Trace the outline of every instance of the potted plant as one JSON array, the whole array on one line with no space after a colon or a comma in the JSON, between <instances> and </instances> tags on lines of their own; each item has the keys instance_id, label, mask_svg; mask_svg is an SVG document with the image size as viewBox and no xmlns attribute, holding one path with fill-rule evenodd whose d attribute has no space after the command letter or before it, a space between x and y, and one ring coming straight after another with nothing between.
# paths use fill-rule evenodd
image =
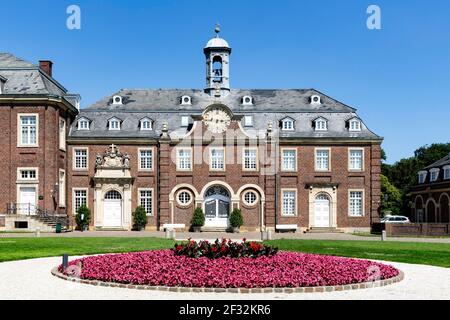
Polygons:
<instances>
[{"instance_id":1,"label":"potted plant","mask_svg":"<svg viewBox=\"0 0 450 320\"><path fill-rule=\"evenodd\" d=\"M138 206L134 212L132 213L133 219L133 230L137 231L141 231L146 228L145 227L147 223L147 214L145 208L141 206Z\"/></svg>"},{"instance_id":2,"label":"potted plant","mask_svg":"<svg viewBox=\"0 0 450 320\"><path fill-rule=\"evenodd\" d=\"M87 231L91 220L90 209L86 207L88 206L83 205L78 208L75 218L77 226L77 229L81 231Z\"/></svg>"},{"instance_id":3,"label":"potted plant","mask_svg":"<svg viewBox=\"0 0 450 320\"><path fill-rule=\"evenodd\" d=\"M196 232L201 232L201 227L204 225L205 221L205 217L202 209L200 208L196 208L194 211L194 213L191 222L191 226L193 231Z\"/></svg>"},{"instance_id":4,"label":"potted plant","mask_svg":"<svg viewBox=\"0 0 450 320\"><path fill-rule=\"evenodd\" d=\"M243 224L243 217L240 209L234 209L231 214L230 219L230 223L232 230L233 233L239 233L239 230L240 228Z\"/></svg>"}]
</instances>

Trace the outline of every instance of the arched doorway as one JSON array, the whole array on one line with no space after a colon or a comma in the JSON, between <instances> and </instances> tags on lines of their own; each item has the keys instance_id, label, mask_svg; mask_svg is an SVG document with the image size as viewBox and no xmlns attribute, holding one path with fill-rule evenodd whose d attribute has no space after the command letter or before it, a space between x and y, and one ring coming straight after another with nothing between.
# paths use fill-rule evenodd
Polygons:
<instances>
[{"instance_id":1,"label":"arched doorway","mask_svg":"<svg viewBox=\"0 0 450 320\"><path fill-rule=\"evenodd\" d=\"M316 196L315 200L314 209L314 226L317 227L330 227L330 198L327 194L323 193L321 193Z\"/></svg>"},{"instance_id":2,"label":"arched doorway","mask_svg":"<svg viewBox=\"0 0 450 320\"><path fill-rule=\"evenodd\" d=\"M436 215L436 206L434 200L430 199L427 201L426 210L426 222L431 223L435 223L437 222Z\"/></svg>"},{"instance_id":3,"label":"arched doorway","mask_svg":"<svg viewBox=\"0 0 450 320\"><path fill-rule=\"evenodd\" d=\"M105 227L122 227L122 195L118 191L114 190L110 190L105 194L104 199L104 205L103 209L104 217L104 221L103 223Z\"/></svg>"},{"instance_id":4,"label":"arched doorway","mask_svg":"<svg viewBox=\"0 0 450 320\"><path fill-rule=\"evenodd\" d=\"M446 195L448 194L442 193L444 194L441 194L439 206L441 211L440 212L440 222L443 223L449 223L450 221L450 196Z\"/></svg>"},{"instance_id":5,"label":"arched doorway","mask_svg":"<svg viewBox=\"0 0 450 320\"><path fill-rule=\"evenodd\" d=\"M206 192L204 197L205 219L205 227L229 227L229 218L231 206L231 200L229 191L225 188L221 186L214 186L209 188Z\"/></svg>"},{"instance_id":6,"label":"arched doorway","mask_svg":"<svg viewBox=\"0 0 450 320\"><path fill-rule=\"evenodd\" d=\"M416 210L415 222L421 223L424 222L424 213L423 200L421 196L417 196L415 200L415 212Z\"/></svg>"}]
</instances>

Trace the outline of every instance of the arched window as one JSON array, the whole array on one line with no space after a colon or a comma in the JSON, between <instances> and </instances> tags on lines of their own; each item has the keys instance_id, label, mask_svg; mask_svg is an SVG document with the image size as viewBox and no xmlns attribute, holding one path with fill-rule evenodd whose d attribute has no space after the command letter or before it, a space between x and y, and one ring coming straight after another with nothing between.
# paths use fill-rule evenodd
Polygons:
<instances>
[{"instance_id":1,"label":"arched window","mask_svg":"<svg viewBox=\"0 0 450 320\"><path fill-rule=\"evenodd\" d=\"M221 83L222 81L223 69L222 58L219 56L215 56L213 59L213 82L216 83Z\"/></svg>"},{"instance_id":2,"label":"arched window","mask_svg":"<svg viewBox=\"0 0 450 320\"><path fill-rule=\"evenodd\" d=\"M122 198L121 194L118 191L114 190L110 190L112 191L108 191L105 195L105 199L117 200L121 200Z\"/></svg>"}]
</instances>

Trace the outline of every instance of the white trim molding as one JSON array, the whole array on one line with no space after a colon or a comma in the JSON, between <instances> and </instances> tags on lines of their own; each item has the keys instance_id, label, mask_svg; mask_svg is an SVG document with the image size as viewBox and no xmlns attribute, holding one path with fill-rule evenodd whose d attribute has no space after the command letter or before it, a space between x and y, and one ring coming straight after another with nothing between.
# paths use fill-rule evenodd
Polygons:
<instances>
[{"instance_id":1,"label":"white trim molding","mask_svg":"<svg viewBox=\"0 0 450 320\"><path fill-rule=\"evenodd\" d=\"M314 150L314 168L316 172L330 172L331 170L331 148L329 147L315 147ZM319 169L317 166L317 152L319 151L327 151L328 153L328 168L326 169Z\"/></svg>"},{"instance_id":2,"label":"white trim molding","mask_svg":"<svg viewBox=\"0 0 450 320\"><path fill-rule=\"evenodd\" d=\"M298 199L298 189L296 188L281 188L280 193L281 193L280 196L281 202L280 200L281 212L281 216L284 217L298 217L298 204L299 206ZM283 203L284 199L283 196L285 192L294 192L294 214L286 214L284 210L284 206Z\"/></svg>"},{"instance_id":3,"label":"white trim molding","mask_svg":"<svg viewBox=\"0 0 450 320\"><path fill-rule=\"evenodd\" d=\"M298 153L297 148L293 147L281 147L280 150L281 158L280 156L281 161L280 166L282 172L296 172L298 168L298 160L297 155ZM294 151L294 169L286 169L284 166L284 151Z\"/></svg>"},{"instance_id":4,"label":"white trim molding","mask_svg":"<svg viewBox=\"0 0 450 320\"><path fill-rule=\"evenodd\" d=\"M149 214L146 210L147 216L154 216L155 214L155 197L154 188L138 188L137 191L137 197L138 205L141 206L142 206L141 201L141 192L144 191L150 191L151 193L151 211Z\"/></svg>"},{"instance_id":5,"label":"white trim molding","mask_svg":"<svg viewBox=\"0 0 450 320\"><path fill-rule=\"evenodd\" d=\"M150 172L154 171L155 157L155 148L153 147L142 147L138 148L138 170L136 171L143 172ZM151 168L142 168L141 165L141 151L151 151Z\"/></svg>"},{"instance_id":6,"label":"white trim molding","mask_svg":"<svg viewBox=\"0 0 450 320\"><path fill-rule=\"evenodd\" d=\"M78 172L83 171L88 171L89 169L89 148L87 147L73 147L72 152L72 167L73 171L77 171ZM78 151L79 150L85 150L86 152L86 167L84 168L77 168L76 165L76 151Z\"/></svg>"},{"instance_id":7,"label":"white trim molding","mask_svg":"<svg viewBox=\"0 0 450 320\"><path fill-rule=\"evenodd\" d=\"M39 114L37 113L18 113L17 116L17 147L24 148L35 148L39 147ZM36 117L36 122L35 126L36 130L35 136L36 134L36 142L33 144L23 144L22 141L22 132L21 127L22 129L21 117Z\"/></svg>"},{"instance_id":8,"label":"white trim molding","mask_svg":"<svg viewBox=\"0 0 450 320\"><path fill-rule=\"evenodd\" d=\"M364 172L365 170L365 149L361 147L361 148L348 147L348 171L351 172ZM351 168L351 152L353 151L361 151L361 168L359 169Z\"/></svg>"},{"instance_id":9,"label":"white trim molding","mask_svg":"<svg viewBox=\"0 0 450 320\"><path fill-rule=\"evenodd\" d=\"M348 189L348 200L347 202L348 210L347 216L350 218L361 218L365 216L365 190L363 189ZM351 215L350 212L350 196L352 192L360 192L362 193L361 204L361 215Z\"/></svg>"}]
</instances>

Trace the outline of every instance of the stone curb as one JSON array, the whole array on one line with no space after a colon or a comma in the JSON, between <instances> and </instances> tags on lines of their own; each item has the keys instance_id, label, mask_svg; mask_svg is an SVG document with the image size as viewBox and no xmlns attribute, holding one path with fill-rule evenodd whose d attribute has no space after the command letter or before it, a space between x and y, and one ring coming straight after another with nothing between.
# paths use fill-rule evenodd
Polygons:
<instances>
[{"instance_id":1,"label":"stone curb","mask_svg":"<svg viewBox=\"0 0 450 320\"><path fill-rule=\"evenodd\" d=\"M281 288L277 287L261 288L209 288L187 287L175 287L157 286L139 285L105 282L94 280L79 279L65 275L58 271L58 267L56 267L51 270L52 275L64 280L84 284L107 287L115 287L131 289L146 290L152 290L173 292L186 293L197 293L201 292L214 293L242 293L246 294L257 293L312 293L353 290L371 288L382 287L402 281L404 278L404 273L400 270L398 276L388 279L354 284L331 286L307 287L293 287Z\"/></svg>"}]
</instances>

